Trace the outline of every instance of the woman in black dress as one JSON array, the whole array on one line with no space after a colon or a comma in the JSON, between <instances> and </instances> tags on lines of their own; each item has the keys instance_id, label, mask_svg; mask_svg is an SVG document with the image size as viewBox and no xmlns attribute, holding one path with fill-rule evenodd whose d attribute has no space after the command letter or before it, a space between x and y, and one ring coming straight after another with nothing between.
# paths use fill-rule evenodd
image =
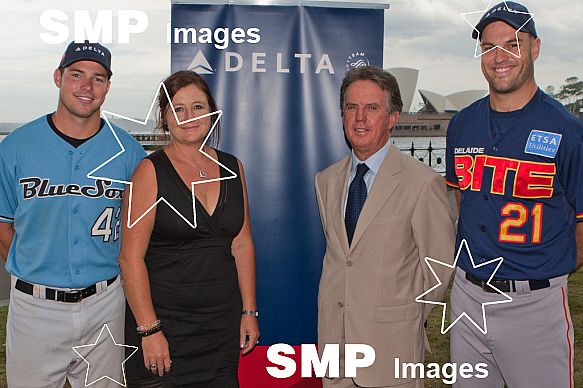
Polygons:
<instances>
[{"instance_id":1,"label":"woman in black dress","mask_svg":"<svg viewBox=\"0 0 583 388\"><path fill-rule=\"evenodd\" d=\"M120 260L127 300L125 344L139 346L139 351L125 363L128 387L186 387L225 388L238 387L237 374L239 352L246 353L253 349L259 336L255 295L255 258L250 226L246 187L241 163L233 156L205 145L207 136L211 130L211 138L218 135L218 110L206 82L193 71L179 71L163 81L171 101L170 103L163 88L159 91L159 126L170 135L171 141L162 149L148 156L137 167L124 197L126 211L123 225Z\"/></svg>"}]
</instances>

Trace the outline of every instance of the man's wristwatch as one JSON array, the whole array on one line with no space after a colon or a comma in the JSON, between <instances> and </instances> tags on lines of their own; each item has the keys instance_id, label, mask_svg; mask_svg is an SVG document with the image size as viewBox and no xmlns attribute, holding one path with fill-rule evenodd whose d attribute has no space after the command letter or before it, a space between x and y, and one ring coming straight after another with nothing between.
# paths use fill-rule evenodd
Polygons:
<instances>
[{"instance_id":1,"label":"man's wristwatch","mask_svg":"<svg viewBox=\"0 0 583 388\"><path fill-rule=\"evenodd\" d=\"M259 316L259 312L258 311L248 310L242 310L242 315L247 315L255 317L257 317Z\"/></svg>"}]
</instances>

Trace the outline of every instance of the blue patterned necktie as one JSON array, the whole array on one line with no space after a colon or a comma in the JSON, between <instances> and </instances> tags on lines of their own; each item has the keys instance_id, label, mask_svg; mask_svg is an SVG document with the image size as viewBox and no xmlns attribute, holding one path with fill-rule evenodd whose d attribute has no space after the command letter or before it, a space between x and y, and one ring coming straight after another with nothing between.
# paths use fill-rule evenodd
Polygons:
<instances>
[{"instance_id":1,"label":"blue patterned necktie","mask_svg":"<svg viewBox=\"0 0 583 388\"><path fill-rule=\"evenodd\" d=\"M350 185L347 201L345 215L345 223L348 240L350 246L352 241L358 218L367 197L367 190L364 178L365 175L369 170L368 166L364 163L359 163L357 166L356 174Z\"/></svg>"}]
</instances>

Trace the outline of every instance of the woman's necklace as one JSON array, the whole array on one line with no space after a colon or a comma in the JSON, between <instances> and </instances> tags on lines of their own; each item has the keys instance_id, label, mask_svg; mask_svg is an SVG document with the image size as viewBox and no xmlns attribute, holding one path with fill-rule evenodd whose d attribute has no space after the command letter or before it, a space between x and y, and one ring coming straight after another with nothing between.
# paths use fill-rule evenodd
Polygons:
<instances>
[{"instance_id":1,"label":"woman's necklace","mask_svg":"<svg viewBox=\"0 0 583 388\"><path fill-rule=\"evenodd\" d=\"M173 148L175 156L181 161L186 163L192 167L199 172L199 177L202 178L207 178L208 176L206 172L202 169L195 163L191 163L191 162L179 156L177 151L175 147L173 145L172 149Z\"/></svg>"}]
</instances>

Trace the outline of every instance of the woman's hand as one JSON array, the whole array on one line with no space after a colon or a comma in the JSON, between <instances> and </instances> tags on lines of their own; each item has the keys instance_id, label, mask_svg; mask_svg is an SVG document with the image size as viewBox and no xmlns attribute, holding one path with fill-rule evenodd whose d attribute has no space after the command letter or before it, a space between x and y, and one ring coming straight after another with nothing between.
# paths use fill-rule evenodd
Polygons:
<instances>
[{"instance_id":1,"label":"woman's hand","mask_svg":"<svg viewBox=\"0 0 583 388\"><path fill-rule=\"evenodd\" d=\"M259 332L258 319L259 318L245 314L241 316L240 335L240 345L241 351L243 355L249 353L255 346L258 342L259 336Z\"/></svg>"},{"instance_id":2,"label":"woman's hand","mask_svg":"<svg viewBox=\"0 0 583 388\"><path fill-rule=\"evenodd\" d=\"M162 331L158 332L142 338L142 344L144 359L144 366L153 373L162 376L170 371L171 363L169 352L168 343Z\"/></svg>"}]
</instances>

